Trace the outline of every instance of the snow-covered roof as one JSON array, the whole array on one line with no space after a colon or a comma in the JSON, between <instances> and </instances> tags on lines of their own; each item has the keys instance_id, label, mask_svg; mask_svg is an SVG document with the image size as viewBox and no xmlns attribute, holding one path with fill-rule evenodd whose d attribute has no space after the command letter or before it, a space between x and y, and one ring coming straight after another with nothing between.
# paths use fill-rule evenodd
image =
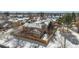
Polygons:
<instances>
[{"instance_id":1,"label":"snow-covered roof","mask_svg":"<svg viewBox=\"0 0 79 59\"><path fill-rule=\"evenodd\" d=\"M0 20L0 24L5 23L5 20Z\"/></svg>"},{"instance_id":2,"label":"snow-covered roof","mask_svg":"<svg viewBox=\"0 0 79 59\"><path fill-rule=\"evenodd\" d=\"M33 27L38 28L42 28L42 25L41 24L31 23L25 23L24 26L27 27Z\"/></svg>"},{"instance_id":3,"label":"snow-covered roof","mask_svg":"<svg viewBox=\"0 0 79 59\"><path fill-rule=\"evenodd\" d=\"M10 19L7 21L16 22L19 20L15 19Z\"/></svg>"},{"instance_id":4,"label":"snow-covered roof","mask_svg":"<svg viewBox=\"0 0 79 59\"><path fill-rule=\"evenodd\" d=\"M4 27L8 26L8 24L7 22L5 25L2 26Z\"/></svg>"}]
</instances>

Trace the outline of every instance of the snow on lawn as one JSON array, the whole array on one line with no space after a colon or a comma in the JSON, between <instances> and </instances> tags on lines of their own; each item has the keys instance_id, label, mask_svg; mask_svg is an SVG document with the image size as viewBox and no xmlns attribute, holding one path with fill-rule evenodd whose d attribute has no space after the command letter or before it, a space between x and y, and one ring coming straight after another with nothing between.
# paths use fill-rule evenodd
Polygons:
<instances>
[{"instance_id":1,"label":"snow on lawn","mask_svg":"<svg viewBox=\"0 0 79 59\"><path fill-rule=\"evenodd\" d=\"M75 45L70 42L67 40L66 43L66 48L79 48L79 45Z\"/></svg>"},{"instance_id":2,"label":"snow on lawn","mask_svg":"<svg viewBox=\"0 0 79 59\"><path fill-rule=\"evenodd\" d=\"M69 48L79 48L79 44L75 45L76 44L73 44L67 40L66 41L66 47ZM77 38L78 42L79 40L79 34L69 29L69 30L72 34L73 35Z\"/></svg>"},{"instance_id":3,"label":"snow on lawn","mask_svg":"<svg viewBox=\"0 0 79 59\"><path fill-rule=\"evenodd\" d=\"M55 38L52 38L53 41L50 41L47 47L50 48L61 48L62 46L63 40L64 40L62 36L61 35L59 30L57 30L55 34Z\"/></svg>"},{"instance_id":4,"label":"snow on lawn","mask_svg":"<svg viewBox=\"0 0 79 59\"><path fill-rule=\"evenodd\" d=\"M13 29L9 29L7 32L3 33L4 32L0 33L0 44L2 44L6 46L8 46L12 48L15 47L19 48L21 46L24 48L35 48L33 47L42 48L63 48L64 46L64 40L66 40L66 46L65 44L66 48L79 48L79 44L76 45L71 43L66 37L65 39L63 35L61 35L61 34L59 30L59 28L56 32L55 35L56 36L51 39L46 47L39 44L37 44L33 42L25 41L19 40L16 38L10 35L9 33L13 31ZM73 36L74 35L77 39L76 40L78 40L79 42L79 34L69 29L69 30ZM75 40L75 39L74 39L74 40Z\"/></svg>"},{"instance_id":5,"label":"snow on lawn","mask_svg":"<svg viewBox=\"0 0 79 59\"><path fill-rule=\"evenodd\" d=\"M79 39L79 34L69 29L69 30L73 35L77 37L78 41Z\"/></svg>"},{"instance_id":6,"label":"snow on lawn","mask_svg":"<svg viewBox=\"0 0 79 59\"><path fill-rule=\"evenodd\" d=\"M70 33L67 34L66 33L63 33L63 35L61 35L63 37L63 40L62 41L64 42L64 40L66 40L66 44L65 45L66 48L79 48L79 34L69 29L68 29ZM64 44L62 44L63 46ZM64 35L64 36L63 36Z\"/></svg>"},{"instance_id":7,"label":"snow on lawn","mask_svg":"<svg viewBox=\"0 0 79 59\"><path fill-rule=\"evenodd\" d=\"M51 40L47 46L47 48L60 48L61 46L61 45L58 41L54 41L53 43Z\"/></svg>"},{"instance_id":8,"label":"snow on lawn","mask_svg":"<svg viewBox=\"0 0 79 59\"><path fill-rule=\"evenodd\" d=\"M8 34L9 31L9 33L13 30L9 30L5 33L9 35L3 35L5 36L1 39L3 40L0 40L0 43L6 46L8 46L12 48L15 47L23 46L23 48L35 48L33 47L42 48L54 48L61 47L61 43L60 38L61 37L59 31L56 32L56 41L53 37L52 40L54 41L50 41L48 45L46 47L39 44L38 44L31 42L19 40L19 41L18 43L18 39ZM47 35L46 34L46 36L47 36Z\"/></svg>"}]
</instances>

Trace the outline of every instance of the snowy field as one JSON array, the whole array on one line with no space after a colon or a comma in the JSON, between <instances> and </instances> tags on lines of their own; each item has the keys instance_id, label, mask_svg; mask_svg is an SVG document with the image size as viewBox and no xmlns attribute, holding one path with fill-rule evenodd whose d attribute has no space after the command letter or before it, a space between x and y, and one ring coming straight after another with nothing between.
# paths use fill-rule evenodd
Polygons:
<instances>
[{"instance_id":1,"label":"snowy field","mask_svg":"<svg viewBox=\"0 0 79 59\"><path fill-rule=\"evenodd\" d=\"M56 41L54 41L56 40L52 38L52 39L47 46L43 46L39 44L32 42L20 40L17 39L19 38L16 38L13 36L9 34L12 30L13 29L10 29L6 32L4 32L0 33L0 38L1 36L0 43L1 44L12 48L17 47L17 48L20 47L24 48L22 47L27 48L32 48L30 47L34 48L35 47L40 48L44 48L49 47L47 48L51 47L49 48L56 47L60 47L60 43Z\"/></svg>"},{"instance_id":2,"label":"snowy field","mask_svg":"<svg viewBox=\"0 0 79 59\"><path fill-rule=\"evenodd\" d=\"M55 34L55 36L53 36L51 40L49 42L47 46L44 46L40 44L38 44L32 41L30 42L31 41L27 41L19 40L19 38L16 38L10 34L10 33L14 31L14 29L13 28L9 29L6 31L4 31L0 32L0 44L1 44L8 47L13 48L79 48L79 34L74 31L73 31L69 29L68 28L69 32L67 33L60 32L59 27L57 30ZM46 35L45 34L45 36L46 36Z\"/></svg>"},{"instance_id":3,"label":"snowy field","mask_svg":"<svg viewBox=\"0 0 79 59\"><path fill-rule=\"evenodd\" d=\"M50 40L47 46L45 46L41 44L39 44L33 41L28 41L30 39L25 40L27 41L21 40L23 39L21 37L20 39L15 37L10 34L11 33L15 31L15 29L11 28L5 31L0 31L0 44L7 47L14 48L79 48L79 34L76 32L70 29L67 29L70 31L65 33L59 30L61 28L58 28L56 32L55 33L55 34ZM43 25L49 26L47 25L51 22L49 21L54 21L57 19L52 19L48 18L45 20L39 20L39 19L38 17L37 21L36 21L32 23L25 22L25 24L21 26L30 27L42 28L42 24ZM44 37L45 36L43 40L47 39L47 35L45 33ZM10 21L14 21L14 20L10 19L8 20ZM15 21L15 22L19 21L15 19ZM1 23L4 23L4 21L1 22L0 20Z\"/></svg>"}]
</instances>

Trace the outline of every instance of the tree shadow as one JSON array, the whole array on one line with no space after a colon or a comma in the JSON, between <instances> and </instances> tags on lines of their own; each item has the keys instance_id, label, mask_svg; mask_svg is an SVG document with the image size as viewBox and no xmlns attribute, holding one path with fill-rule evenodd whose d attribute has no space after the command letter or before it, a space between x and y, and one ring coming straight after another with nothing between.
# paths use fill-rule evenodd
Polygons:
<instances>
[{"instance_id":1,"label":"tree shadow","mask_svg":"<svg viewBox=\"0 0 79 59\"><path fill-rule=\"evenodd\" d=\"M71 42L73 44L78 45L79 43L79 42L76 37L77 36L72 35L72 33L71 32L67 32L65 33L61 32L61 35L65 37L64 38Z\"/></svg>"}]
</instances>

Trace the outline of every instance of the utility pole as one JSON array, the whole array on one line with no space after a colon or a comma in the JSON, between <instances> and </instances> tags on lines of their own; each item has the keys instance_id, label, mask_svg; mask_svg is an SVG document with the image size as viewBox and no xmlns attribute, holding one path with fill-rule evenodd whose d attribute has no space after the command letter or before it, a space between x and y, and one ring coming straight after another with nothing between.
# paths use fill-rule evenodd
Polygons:
<instances>
[{"instance_id":1,"label":"utility pole","mask_svg":"<svg viewBox=\"0 0 79 59\"><path fill-rule=\"evenodd\" d=\"M64 48L66 48L66 38L64 38Z\"/></svg>"}]
</instances>

